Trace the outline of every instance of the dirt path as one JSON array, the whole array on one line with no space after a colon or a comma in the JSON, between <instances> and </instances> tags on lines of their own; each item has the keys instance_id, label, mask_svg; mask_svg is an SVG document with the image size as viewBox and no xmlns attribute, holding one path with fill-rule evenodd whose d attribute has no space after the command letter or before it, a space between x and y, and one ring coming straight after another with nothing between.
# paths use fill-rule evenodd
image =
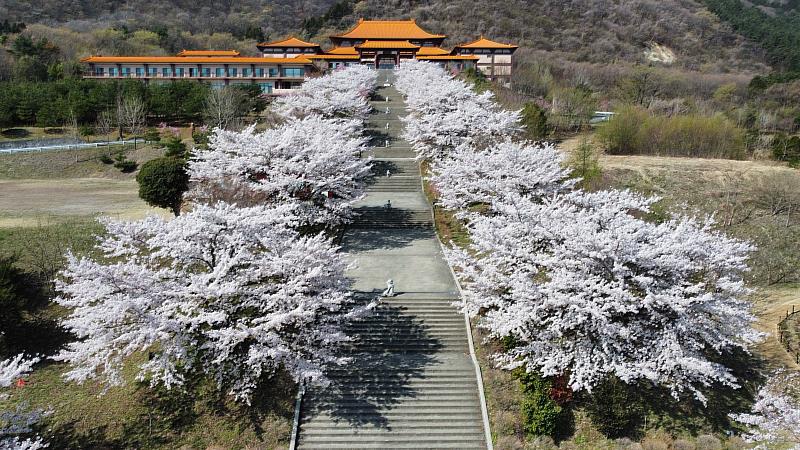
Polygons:
<instances>
[{"instance_id":1,"label":"dirt path","mask_svg":"<svg viewBox=\"0 0 800 450\"><path fill-rule=\"evenodd\" d=\"M0 227L27 226L35 223L43 217L65 217L107 215L122 218L140 218L152 213L168 215L165 210L151 208L138 198L136 181L132 180L115 180L95 178L76 178L72 179L26 180L0 180Z\"/></svg>"},{"instance_id":2,"label":"dirt path","mask_svg":"<svg viewBox=\"0 0 800 450\"><path fill-rule=\"evenodd\" d=\"M794 358L784 349L777 336L777 323L785 316L787 311L791 311L793 305L800 308L800 287L790 287L770 289L765 289L757 295L755 302L755 313L759 318L756 328L760 331L769 333L767 339L758 346L759 351L766 356L769 363L774 367L785 366L796 369L800 368L795 362Z\"/></svg>"}]
</instances>

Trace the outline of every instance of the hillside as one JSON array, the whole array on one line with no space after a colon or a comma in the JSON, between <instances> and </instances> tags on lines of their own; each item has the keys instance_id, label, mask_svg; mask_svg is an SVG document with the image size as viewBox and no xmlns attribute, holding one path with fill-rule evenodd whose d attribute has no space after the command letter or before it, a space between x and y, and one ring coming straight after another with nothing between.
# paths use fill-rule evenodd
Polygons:
<instances>
[{"instance_id":1,"label":"hillside","mask_svg":"<svg viewBox=\"0 0 800 450\"><path fill-rule=\"evenodd\" d=\"M530 51L545 51L570 60L595 63L624 62L646 62L645 53L653 44L667 47L675 53L675 66L708 72L749 71L762 69L763 56L760 49L734 32L698 2L683 0L652 1L648 0L571 0L566 2L549 0L520 0L473 2L465 1L363 0L354 4L352 13L327 29L321 30L320 35L326 35L335 28L346 28L359 17L413 17L425 27L450 36L450 44L471 40L482 33L495 39L513 41Z\"/></svg>"},{"instance_id":2,"label":"hillside","mask_svg":"<svg viewBox=\"0 0 800 450\"><path fill-rule=\"evenodd\" d=\"M755 72L765 70L763 51L732 30L699 2L691 0L569 0L514 0L475 2L463 0L343 0L310 37L321 42L332 32L349 28L359 18L413 18L432 31L449 34L451 44L473 39L481 32L495 39L514 41L529 51L544 51L568 60L594 63L625 62L646 62L645 51L657 45L674 53L674 66L707 72ZM334 2L330 0L246 0L240 1L182 0L171 2L160 0L73 0L66 2L51 0L5 0L0 7L0 17L81 31L124 25L127 30L150 29L162 34L186 31L198 33L229 32L239 39L260 37L253 30L260 30L265 38L277 38L289 33L299 32L304 20L320 18ZM93 51L119 52L119 47L103 48L102 43L99 48L86 49Z\"/></svg>"}]
</instances>

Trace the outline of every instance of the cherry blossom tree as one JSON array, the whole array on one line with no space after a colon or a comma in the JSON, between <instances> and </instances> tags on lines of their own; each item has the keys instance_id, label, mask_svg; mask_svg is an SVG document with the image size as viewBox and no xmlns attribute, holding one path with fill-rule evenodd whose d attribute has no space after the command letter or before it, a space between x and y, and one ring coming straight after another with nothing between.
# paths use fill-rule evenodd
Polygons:
<instances>
[{"instance_id":1,"label":"cherry blossom tree","mask_svg":"<svg viewBox=\"0 0 800 450\"><path fill-rule=\"evenodd\" d=\"M41 437L21 437L32 433L32 427L42 419L47 413L39 410L29 411L21 405L12 411L0 411L0 449L33 450L48 447ZM16 380L28 374L40 359L36 357L30 358L20 354L14 357L0 361L0 388L7 388L13 385Z\"/></svg>"},{"instance_id":2,"label":"cherry blossom tree","mask_svg":"<svg viewBox=\"0 0 800 450\"><path fill-rule=\"evenodd\" d=\"M458 148L446 158L433 161L431 181L439 193L438 202L445 208L459 210L475 204L491 205L495 199L502 198L509 194L516 194L526 196L542 197L569 190L574 186L576 181L568 179L570 171L562 167L565 158L551 144L539 145L523 142L517 143L507 140L481 150L475 150L471 146L463 145Z\"/></svg>"},{"instance_id":3,"label":"cherry blossom tree","mask_svg":"<svg viewBox=\"0 0 800 450\"><path fill-rule=\"evenodd\" d=\"M800 377L795 373L781 372L776 373L760 390L750 413L730 414L731 418L747 426L749 431L743 436L746 441L759 444L757 448L770 448L776 445L791 445L791 449L800 449Z\"/></svg>"},{"instance_id":4,"label":"cherry blossom tree","mask_svg":"<svg viewBox=\"0 0 800 450\"><path fill-rule=\"evenodd\" d=\"M520 130L520 113L516 111L508 111L495 105L491 91L477 94L463 81L454 79L440 67L427 62L409 61L402 64L397 70L397 88L407 97L406 105L412 113L402 119L405 125L404 136L412 145L421 159L435 159L443 157L461 144L470 144L474 146L489 146L495 142L516 135Z\"/></svg>"},{"instance_id":5,"label":"cherry blossom tree","mask_svg":"<svg viewBox=\"0 0 800 450\"><path fill-rule=\"evenodd\" d=\"M274 112L279 116L285 118L302 118L312 115L317 115L327 118L339 118L355 120L361 123L365 122L371 110L368 100L375 87L377 72L365 66L357 65L334 71L322 77L306 79L302 86L291 93L277 99L273 107Z\"/></svg>"},{"instance_id":6,"label":"cherry blossom tree","mask_svg":"<svg viewBox=\"0 0 800 450\"><path fill-rule=\"evenodd\" d=\"M97 246L103 257L97 260L68 254L68 264L56 286L61 294L55 302L72 310L64 325L78 337L54 358L72 365L65 379L78 382L98 378L110 385L122 384L121 369L124 361L135 352L152 352L150 359L140 364L138 378L168 387L183 385L187 374L205 374L238 400L248 402L260 379L283 369L297 380L325 383L324 368L349 361L336 351L349 340L341 329L343 323L358 316L364 308L354 306L349 292L350 282L344 275L347 264L328 239L321 235L301 236L291 228L291 205L239 207L219 202L212 206L197 204L191 212L169 221L156 217L133 222L105 221L106 233Z\"/></svg>"},{"instance_id":7,"label":"cherry blossom tree","mask_svg":"<svg viewBox=\"0 0 800 450\"><path fill-rule=\"evenodd\" d=\"M365 138L355 136L357 128L351 121L326 120L316 114L299 120L292 120L276 128L257 133L252 126L241 132L216 130L210 139L207 151L200 151L188 165L191 187L186 197L195 202L212 203L220 200L244 206L259 204L290 205L291 214L301 226L334 226L348 221L352 214L352 205L363 197L366 179L370 176L370 160L359 158L359 154L364 150Z\"/></svg>"},{"instance_id":8,"label":"cherry blossom tree","mask_svg":"<svg viewBox=\"0 0 800 450\"><path fill-rule=\"evenodd\" d=\"M656 225L634 217L630 211L647 212L653 200L626 191L574 192L535 200L516 194L507 194L493 203L493 215L471 215L468 226L472 243L467 249L449 249L447 258L460 272L466 287L462 308L472 316L480 316L479 324L497 338L511 336L516 345L498 356L498 362L507 369L522 366L549 376L565 375L572 389L589 391L606 377L615 376L628 383L643 379L669 388L675 396L689 390L699 401L706 401L700 389L715 382L734 387L738 384L728 368L707 358L733 348L746 348L761 336L750 327L754 319L745 298L749 293L742 278L751 246L713 231L712 223L681 216Z\"/></svg>"}]
</instances>

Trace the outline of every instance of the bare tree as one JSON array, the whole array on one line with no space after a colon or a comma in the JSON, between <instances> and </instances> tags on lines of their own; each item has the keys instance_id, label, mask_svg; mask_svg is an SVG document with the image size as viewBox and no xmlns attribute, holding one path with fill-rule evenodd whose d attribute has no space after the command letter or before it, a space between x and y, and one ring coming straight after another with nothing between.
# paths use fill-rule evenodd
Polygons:
<instances>
[{"instance_id":1,"label":"bare tree","mask_svg":"<svg viewBox=\"0 0 800 450\"><path fill-rule=\"evenodd\" d=\"M73 109L70 109L67 117L65 121L64 128L69 128L71 132L73 138L75 142L80 142L80 133L79 133L77 117ZM75 160L76 165L79 161L79 153L76 147L76 151L74 152Z\"/></svg>"},{"instance_id":2,"label":"bare tree","mask_svg":"<svg viewBox=\"0 0 800 450\"><path fill-rule=\"evenodd\" d=\"M766 175L758 181L754 189L754 195L757 206L764 210L769 214L777 219L780 217L785 227L791 226L793 214L800 209L800 181L794 172L783 171Z\"/></svg>"},{"instance_id":3,"label":"bare tree","mask_svg":"<svg viewBox=\"0 0 800 450\"><path fill-rule=\"evenodd\" d=\"M96 122L96 128L98 132L105 136L106 143L108 144L110 140L110 136L109 136L113 129L115 122L114 112L113 114L111 110L104 110L98 114Z\"/></svg>"},{"instance_id":4,"label":"bare tree","mask_svg":"<svg viewBox=\"0 0 800 450\"><path fill-rule=\"evenodd\" d=\"M128 96L118 101L118 113L120 121L120 127L126 127L134 138L134 149L136 149L136 137L143 131L146 117L146 110L144 102L139 96Z\"/></svg>"},{"instance_id":5,"label":"bare tree","mask_svg":"<svg viewBox=\"0 0 800 450\"><path fill-rule=\"evenodd\" d=\"M244 102L243 93L238 89L229 87L225 87L221 89L212 89L209 93L206 99L204 109L204 115L206 120L206 124L213 128L216 127L223 129L228 129L236 125Z\"/></svg>"}]
</instances>

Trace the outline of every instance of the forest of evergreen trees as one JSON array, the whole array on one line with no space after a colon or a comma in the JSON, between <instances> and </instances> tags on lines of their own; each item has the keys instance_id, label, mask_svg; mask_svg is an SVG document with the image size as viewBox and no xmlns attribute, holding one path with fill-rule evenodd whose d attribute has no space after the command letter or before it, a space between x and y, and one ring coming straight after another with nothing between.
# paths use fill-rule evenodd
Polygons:
<instances>
[{"instance_id":1,"label":"forest of evergreen trees","mask_svg":"<svg viewBox=\"0 0 800 450\"><path fill-rule=\"evenodd\" d=\"M770 15L755 7L748 6L739 0L703 0L709 9L725 21L731 24L735 31L755 41L763 47L767 54L768 60L776 69L790 71L800 71L800 15L792 6L798 2L791 2L784 5L782 9Z\"/></svg>"}]
</instances>

